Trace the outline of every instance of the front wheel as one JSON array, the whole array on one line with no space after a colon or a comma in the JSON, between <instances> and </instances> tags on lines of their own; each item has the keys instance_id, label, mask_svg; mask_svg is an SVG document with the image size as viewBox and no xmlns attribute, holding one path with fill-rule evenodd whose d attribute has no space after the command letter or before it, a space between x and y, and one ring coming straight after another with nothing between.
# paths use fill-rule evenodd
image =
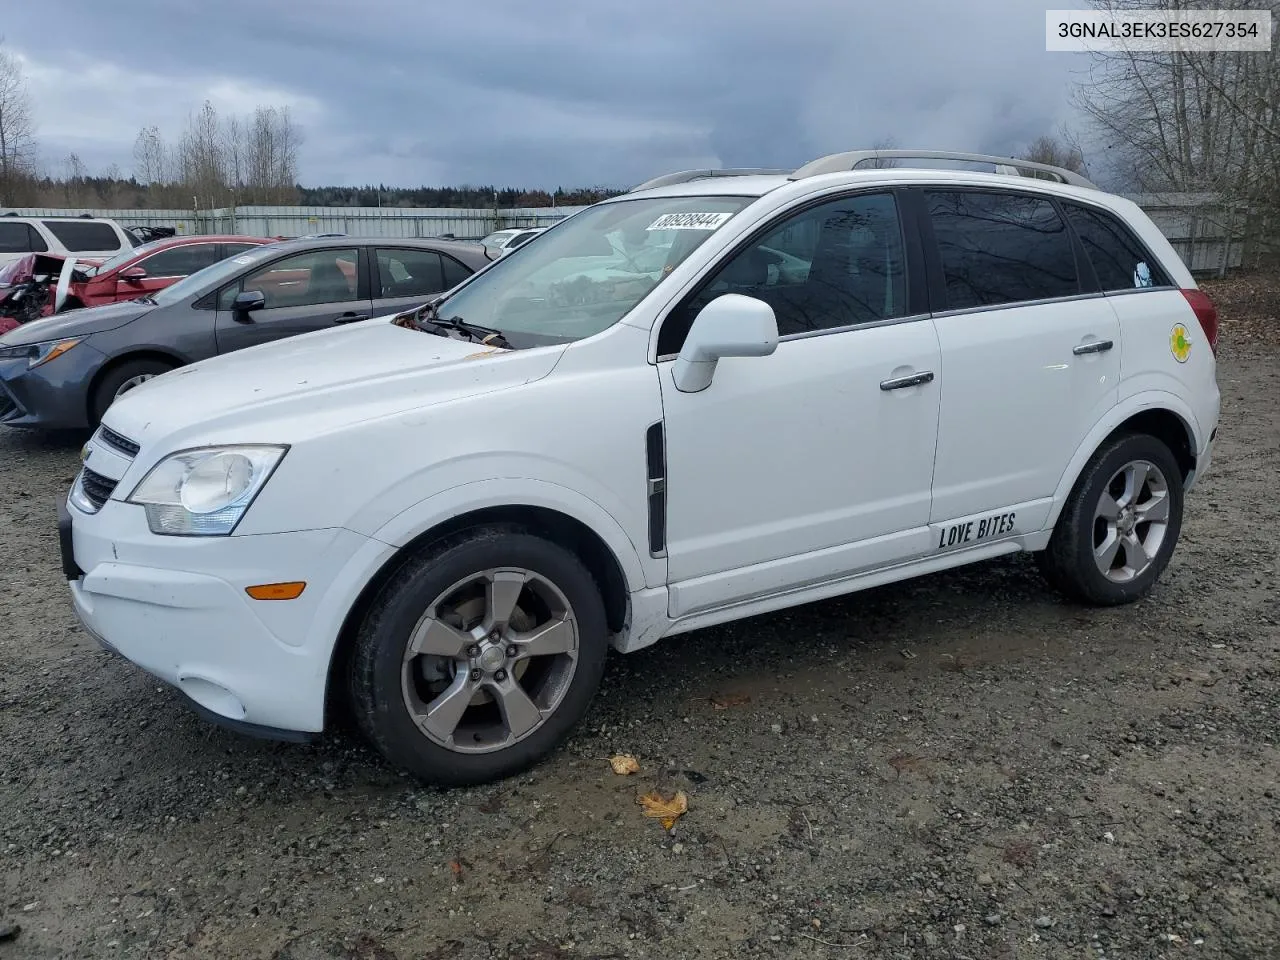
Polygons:
<instances>
[{"instance_id":1,"label":"front wheel","mask_svg":"<svg viewBox=\"0 0 1280 960\"><path fill-rule=\"evenodd\" d=\"M602 676L608 645L606 618L600 590L580 560L565 548L514 527L491 527L467 532L435 546L409 562L382 588L358 632L350 677L351 704L361 730L387 759L427 782L449 786L475 785L508 776L532 766L559 744L586 711Z\"/></svg>"},{"instance_id":2,"label":"front wheel","mask_svg":"<svg viewBox=\"0 0 1280 960\"><path fill-rule=\"evenodd\" d=\"M140 359L128 360L109 370L95 388L90 404L91 426L96 427L101 421L107 410L115 401L141 383L174 369L174 363L154 358L146 357Z\"/></svg>"},{"instance_id":3,"label":"front wheel","mask_svg":"<svg viewBox=\"0 0 1280 960\"><path fill-rule=\"evenodd\" d=\"M1048 582L1073 599L1102 607L1132 602L1146 595L1170 560L1180 532L1183 508L1183 474L1171 451L1160 439L1142 433L1118 437L1098 450L1086 466L1062 512L1048 546L1036 559Z\"/></svg>"}]
</instances>

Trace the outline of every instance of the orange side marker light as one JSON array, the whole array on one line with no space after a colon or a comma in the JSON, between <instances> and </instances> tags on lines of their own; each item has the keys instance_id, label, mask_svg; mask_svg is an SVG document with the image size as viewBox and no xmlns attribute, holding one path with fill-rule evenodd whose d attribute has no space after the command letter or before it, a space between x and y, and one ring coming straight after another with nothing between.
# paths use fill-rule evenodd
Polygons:
<instances>
[{"instance_id":1,"label":"orange side marker light","mask_svg":"<svg viewBox=\"0 0 1280 960\"><path fill-rule=\"evenodd\" d=\"M246 591L250 597L259 600L294 600L302 594L306 586L305 582L295 581L257 585L246 587Z\"/></svg>"}]
</instances>

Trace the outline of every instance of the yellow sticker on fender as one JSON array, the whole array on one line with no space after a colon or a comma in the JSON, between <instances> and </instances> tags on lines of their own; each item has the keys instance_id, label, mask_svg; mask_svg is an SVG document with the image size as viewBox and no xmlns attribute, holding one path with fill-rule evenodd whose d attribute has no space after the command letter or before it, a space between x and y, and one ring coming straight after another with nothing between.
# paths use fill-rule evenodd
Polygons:
<instances>
[{"instance_id":1,"label":"yellow sticker on fender","mask_svg":"<svg viewBox=\"0 0 1280 960\"><path fill-rule=\"evenodd\" d=\"M1188 336L1187 328L1183 324L1178 324L1173 327L1170 337L1170 347L1174 357L1180 363L1184 363L1188 359L1191 348L1191 342Z\"/></svg>"}]
</instances>

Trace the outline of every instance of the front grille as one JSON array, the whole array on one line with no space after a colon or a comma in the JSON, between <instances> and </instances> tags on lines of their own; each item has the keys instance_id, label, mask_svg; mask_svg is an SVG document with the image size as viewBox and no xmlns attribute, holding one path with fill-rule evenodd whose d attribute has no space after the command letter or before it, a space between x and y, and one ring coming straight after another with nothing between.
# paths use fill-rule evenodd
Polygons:
<instances>
[{"instance_id":1,"label":"front grille","mask_svg":"<svg viewBox=\"0 0 1280 960\"><path fill-rule=\"evenodd\" d=\"M100 509L109 498L117 485L116 481L95 472L86 467L81 470L80 484L86 498L96 509Z\"/></svg>"},{"instance_id":2,"label":"front grille","mask_svg":"<svg viewBox=\"0 0 1280 960\"><path fill-rule=\"evenodd\" d=\"M99 436L104 444L130 457L135 457L140 449L140 445L103 425L99 431Z\"/></svg>"}]
</instances>

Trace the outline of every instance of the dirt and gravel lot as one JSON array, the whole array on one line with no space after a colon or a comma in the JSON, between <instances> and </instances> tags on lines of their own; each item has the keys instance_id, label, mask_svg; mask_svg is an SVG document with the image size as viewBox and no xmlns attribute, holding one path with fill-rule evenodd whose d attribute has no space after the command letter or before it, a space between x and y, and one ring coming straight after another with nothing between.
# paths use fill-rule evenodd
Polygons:
<instances>
[{"instance_id":1,"label":"dirt and gravel lot","mask_svg":"<svg viewBox=\"0 0 1280 960\"><path fill-rule=\"evenodd\" d=\"M53 497L73 478L79 439L0 433L0 939L0 956L378 960L504 958L1095 958L1280 957L1280 607L1275 593L1280 525L1280 293L1249 277L1213 287L1226 316L1220 371L1224 409L1215 469L1190 498L1182 543L1154 596L1132 608L1098 611L1065 605L1043 587L1028 559L1014 558L683 637L613 663L588 721L562 752L527 776L481 789L438 793L404 779L343 734L309 748L247 740L203 724L167 689L100 651L76 625L58 571ZM651 788L686 791L690 809L668 834L635 801ZM642 773L616 777L603 758L618 750L639 755Z\"/></svg>"}]
</instances>

